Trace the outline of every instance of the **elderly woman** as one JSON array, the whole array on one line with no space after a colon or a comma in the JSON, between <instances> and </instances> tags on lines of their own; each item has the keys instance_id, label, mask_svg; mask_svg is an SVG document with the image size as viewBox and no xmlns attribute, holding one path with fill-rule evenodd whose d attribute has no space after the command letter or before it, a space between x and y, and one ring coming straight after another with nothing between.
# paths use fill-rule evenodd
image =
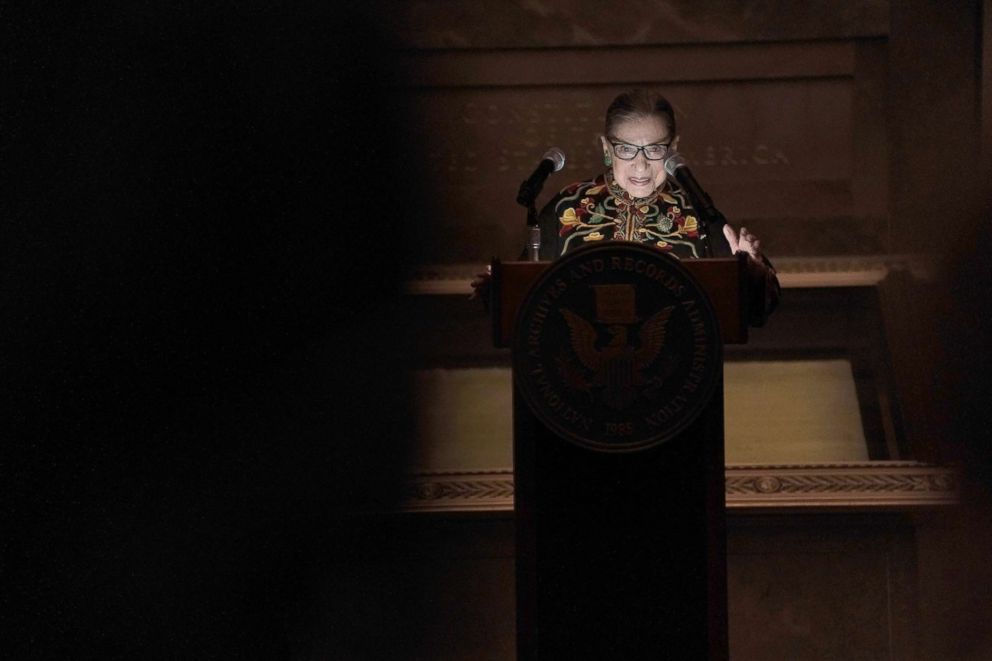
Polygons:
<instances>
[{"instance_id":1,"label":"elderly woman","mask_svg":"<svg viewBox=\"0 0 992 661\"><path fill-rule=\"evenodd\" d=\"M748 253L749 277L752 283L751 324L759 327L777 304L780 288L774 269L761 252L759 240L744 227L738 232L722 218L704 218L693 207L693 201L666 172L665 161L676 151L679 140L672 106L662 95L636 88L617 96L607 109L604 134L600 138L606 171L594 179L569 185L556 195L541 211L541 259L552 260L579 246L607 240L622 240L648 244L679 259L728 256L740 252ZM476 297L488 288L488 274L482 274L472 283Z\"/></svg>"},{"instance_id":2,"label":"elderly woman","mask_svg":"<svg viewBox=\"0 0 992 661\"><path fill-rule=\"evenodd\" d=\"M679 258L722 256L743 251L762 262L759 241L743 227L738 234L730 225L721 222L711 227L694 211L691 199L666 173L665 160L677 149L678 139L673 108L663 96L643 90L632 90L616 97L607 110L604 135L600 137L606 171L591 181L576 183L564 188L542 211L542 259L553 259L578 246L593 242L612 239L646 243Z\"/></svg>"}]
</instances>

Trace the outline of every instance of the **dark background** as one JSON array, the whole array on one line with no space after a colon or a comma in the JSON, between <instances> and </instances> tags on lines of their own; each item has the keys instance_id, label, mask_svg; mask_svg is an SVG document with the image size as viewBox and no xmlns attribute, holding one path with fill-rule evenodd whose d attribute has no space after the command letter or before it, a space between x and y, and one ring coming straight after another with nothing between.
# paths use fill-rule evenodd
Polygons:
<instances>
[{"instance_id":1,"label":"dark background","mask_svg":"<svg viewBox=\"0 0 992 661\"><path fill-rule=\"evenodd\" d=\"M4 6L3 174L2 309L3 432L5 658L288 658L318 648L350 658L388 657L388 638L345 614L318 640L311 624L325 592L364 598L365 608L402 608L404 596L318 578L325 559L361 555L382 544L352 513L389 506L403 462L404 380L382 369L400 359L402 335L391 302L410 247L396 211L410 202L399 175L399 103L391 93L388 62L373 24L356 11L329 8L331 3L265 2L208 9L201 3L109 2L80 7L34 5L30 12Z\"/></svg>"},{"instance_id":2,"label":"dark background","mask_svg":"<svg viewBox=\"0 0 992 661\"><path fill-rule=\"evenodd\" d=\"M408 557L390 526L354 514L391 505L404 461L407 420L401 367L410 321L391 305L397 276L423 246L443 261L487 258L504 234L516 255L524 215L513 203L516 185L550 144L563 108L645 79L663 83L697 115L685 118L686 146L730 146L741 130L735 98L765 118L742 135L776 136L780 117L811 127L783 147L794 164L759 188L778 204L785 183L798 185L794 209L746 219L775 258L924 252L950 264L946 279L925 291L907 277L885 316L903 411L916 431L912 457L934 462L963 461L967 509L936 513L914 532L921 622L891 618L921 639L920 658L987 658L989 564L988 292L990 287L988 206L972 209L965 193L987 180L989 107L989 2L769 2L561 3L557 6L501 1L409 3L381 0L372 17L312 2L228 4L109 2L78 8L52 2L0 7L0 417L2 655L6 658L415 658L425 613L451 614L451 627L430 632L435 648L466 659L451 637L513 645L508 618L512 569L512 527L500 526L498 566L478 585L479 563L457 565L448 537L425 553L437 569L429 576L420 557L398 564L378 557ZM789 639L793 619L748 594L735 604L762 626L740 628L757 651L863 638L829 625ZM806 576L847 608L859 594L836 594L837 577L797 555L789 573L771 551L746 570L801 604ZM421 68L418 113L409 114L390 87L393 45L413 51L412 69ZM699 175L723 207L755 187L748 170L701 163ZM455 520L449 526L491 556L483 523ZM806 86L851 102L809 109L800 104ZM446 316L456 347L482 345ZM765 69L792 42L796 68ZM525 111L518 124L487 124L515 116L485 112L488 105ZM406 570L424 572L419 582L442 604L425 604ZM424 214L453 200L476 213ZM741 51L745 65L737 80L721 77ZM767 76L784 79L782 97L766 93ZM570 155L571 180L593 170ZM573 116L599 124L600 103ZM822 52L853 58L820 69ZM424 188L454 191L421 205ZM419 235L404 231L407 219L424 216ZM404 44L378 35L380 25L408 38ZM710 102L708 82L733 89ZM824 520L809 525L815 551ZM760 529L754 536L771 548L777 538ZM478 209L479 194L505 205ZM802 149L809 134L823 151ZM413 177L427 169L428 187Z\"/></svg>"}]
</instances>

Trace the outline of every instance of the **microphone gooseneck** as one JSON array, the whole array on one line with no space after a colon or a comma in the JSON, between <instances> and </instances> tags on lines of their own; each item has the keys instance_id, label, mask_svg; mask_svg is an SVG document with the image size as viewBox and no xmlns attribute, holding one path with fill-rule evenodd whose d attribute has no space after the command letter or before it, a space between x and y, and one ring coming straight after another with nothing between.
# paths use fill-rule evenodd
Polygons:
<instances>
[{"instance_id":1,"label":"microphone gooseneck","mask_svg":"<svg viewBox=\"0 0 992 661\"><path fill-rule=\"evenodd\" d=\"M710 256L714 256L714 247L718 248L715 253L730 255L730 248L723 234L723 227L727 222L725 217L715 206L710 197L697 182L691 171L685 158L676 151L670 151L663 164L666 172L670 177L674 178L689 197L700 218L706 235L705 248Z\"/></svg>"},{"instance_id":2,"label":"microphone gooseneck","mask_svg":"<svg viewBox=\"0 0 992 661\"><path fill-rule=\"evenodd\" d=\"M664 168L667 174L675 179L688 194L695 208L709 220L714 212L720 214L715 208L709 195L700 186L693 175L684 156L675 151L671 151L664 161Z\"/></svg>"},{"instance_id":3,"label":"microphone gooseneck","mask_svg":"<svg viewBox=\"0 0 992 661\"><path fill-rule=\"evenodd\" d=\"M517 203L527 207L532 206L543 187L544 182L551 173L559 171L565 166L565 154L559 147L552 147L543 155L542 159L534 171L521 185L518 191Z\"/></svg>"},{"instance_id":4,"label":"microphone gooseneck","mask_svg":"<svg viewBox=\"0 0 992 661\"><path fill-rule=\"evenodd\" d=\"M521 183L517 197L517 203L528 209L527 220L528 231L527 252L529 261L539 261L541 242L541 233L538 215L535 204L536 199L542 190L544 182L551 173L559 171L563 168L566 160L564 152L559 147L552 147L546 151L537 167L531 175Z\"/></svg>"}]
</instances>

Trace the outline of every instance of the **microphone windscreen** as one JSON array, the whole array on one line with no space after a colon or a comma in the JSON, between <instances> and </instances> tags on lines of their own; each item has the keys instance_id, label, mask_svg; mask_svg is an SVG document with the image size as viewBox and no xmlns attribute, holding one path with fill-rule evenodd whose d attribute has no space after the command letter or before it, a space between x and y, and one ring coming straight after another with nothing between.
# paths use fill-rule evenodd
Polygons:
<instances>
[{"instance_id":1,"label":"microphone windscreen","mask_svg":"<svg viewBox=\"0 0 992 661\"><path fill-rule=\"evenodd\" d=\"M551 160L554 164L554 172L560 171L564 167L565 161L565 154L559 147L552 147L543 155L543 160Z\"/></svg>"},{"instance_id":2,"label":"microphone windscreen","mask_svg":"<svg viewBox=\"0 0 992 661\"><path fill-rule=\"evenodd\" d=\"M678 168L687 166L687 161L681 154L676 151L670 151L664 162L664 168L667 174L674 177L675 172Z\"/></svg>"}]
</instances>

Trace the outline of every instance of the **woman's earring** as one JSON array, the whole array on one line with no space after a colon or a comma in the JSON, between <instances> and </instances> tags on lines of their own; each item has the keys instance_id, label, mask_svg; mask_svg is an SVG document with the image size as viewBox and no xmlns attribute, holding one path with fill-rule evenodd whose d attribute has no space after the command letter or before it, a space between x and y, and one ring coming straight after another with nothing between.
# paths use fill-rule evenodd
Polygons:
<instances>
[{"instance_id":1,"label":"woman's earring","mask_svg":"<svg viewBox=\"0 0 992 661\"><path fill-rule=\"evenodd\" d=\"M608 167L612 165L612 159L608 152L604 152L604 160L603 158L604 165Z\"/></svg>"}]
</instances>

